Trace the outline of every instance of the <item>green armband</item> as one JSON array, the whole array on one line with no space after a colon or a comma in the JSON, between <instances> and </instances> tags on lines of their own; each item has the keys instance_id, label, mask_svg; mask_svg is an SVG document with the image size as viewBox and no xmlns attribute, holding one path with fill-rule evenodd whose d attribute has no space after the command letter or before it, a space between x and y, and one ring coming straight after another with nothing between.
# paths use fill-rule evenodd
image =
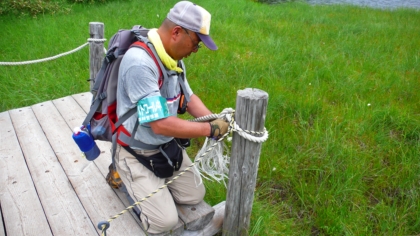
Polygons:
<instances>
[{"instance_id":1,"label":"green armband","mask_svg":"<svg viewBox=\"0 0 420 236\"><path fill-rule=\"evenodd\" d=\"M155 96L151 97L147 97L142 99L138 101L137 108L139 123L141 124L150 122L165 118L170 116L169 111L167 104L166 99L161 96Z\"/></svg>"}]
</instances>

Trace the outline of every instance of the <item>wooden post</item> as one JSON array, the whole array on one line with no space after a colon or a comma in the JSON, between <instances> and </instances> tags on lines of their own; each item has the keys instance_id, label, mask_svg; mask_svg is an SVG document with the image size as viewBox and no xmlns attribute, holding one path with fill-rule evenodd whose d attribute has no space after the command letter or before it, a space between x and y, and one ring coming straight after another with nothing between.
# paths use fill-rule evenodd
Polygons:
<instances>
[{"instance_id":1,"label":"wooden post","mask_svg":"<svg viewBox=\"0 0 420 236\"><path fill-rule=\"evenodd\" d=\"M90 89L93 86L95 77L97 73L100 69L104 56L104 42L91 42L90 44L89 53L90 51L89 57L89 61L90 63L89 67L90 71ZM89 24L90 38L97 39L103 39L104 37L104 24L100 22L90 22Z\"/></svg>"},{"instance_id":2,"label":"wooden post","mask_svg":"<svg viewBox=\"0 0 420 236\"><path fill-rule=\"evenodd\" d=\"M259 143L247 140L235 132L233 135L229 173L229 178L223 226L223 235L248 235L248 232L256 182L261 147L261 143ZM268 94L262 90L247 88L248 89L238 91L237 96L235 116L236 123L244 130L262 132L264 129L265 118L268 100Z\"/></svg>"}]
</instances>

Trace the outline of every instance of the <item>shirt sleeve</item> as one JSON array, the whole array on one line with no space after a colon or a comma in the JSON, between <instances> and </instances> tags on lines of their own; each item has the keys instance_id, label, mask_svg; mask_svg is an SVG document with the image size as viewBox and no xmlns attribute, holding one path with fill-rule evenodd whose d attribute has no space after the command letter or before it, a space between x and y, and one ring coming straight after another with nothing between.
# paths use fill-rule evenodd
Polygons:
<instances>
[{"instance_id":1,"label":"shirt sleeve","mask_svg":"<svg viewBox=\"0 0 420 236\"><path fill-rule=\"evenodd\" d=\"M133 64L127 68L123 75L124 80L123 83L124 88L131 102L135 104L143 98L148 97L160 95L158 81L159 77L159 73L155 63L152 58L150 58L144 50L135 48L137 54L144 53L145 55L140 57L137 55L130 64ZM138 60L135 58L142 58L142 60Z\"/></svg>"}]
</instances>

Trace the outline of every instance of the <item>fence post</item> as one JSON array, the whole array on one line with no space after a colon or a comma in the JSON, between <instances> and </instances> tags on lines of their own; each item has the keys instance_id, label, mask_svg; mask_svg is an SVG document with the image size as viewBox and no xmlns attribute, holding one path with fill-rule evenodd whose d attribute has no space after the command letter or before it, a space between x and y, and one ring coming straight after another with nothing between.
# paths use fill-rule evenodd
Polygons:
<instances>
[{"instance_id":1,"label":"fence post","mask_svg":"<svg viewBox=\"0 0 420 236\"><path fill-rule=\"evenodd\" d=\"M90 78L90 87L91 89L94 83L94 79L97 73L100 69L104 56L104 42L92 42L88 45L90 45L89 50L89 60L90 66L89 64L90 75L89 80ZM90 38L97 39L103 39L104 37L104 24L100 22L90 22L89 25Z\"/></svg>"},{"instance_id":2,"label":"fence post","mask_svg":"<svg viewBox=\"0 0 420 236\"><path fill-rule=\"evenodd\" d=\"M227 192L226 203L223 226L223 235L248 235L248 231L254 195L261 148L261 143L257 143L252 141L247 140L234 131L232 142L231 155L229 171L229 180ZM248 89L238 91L237 94L235 117L236 122L243 130L247 130L261 132L264 130L265 119L268 100L268 94L264 91L257 89L246 88Z\"/></svg>"}]
</instances>

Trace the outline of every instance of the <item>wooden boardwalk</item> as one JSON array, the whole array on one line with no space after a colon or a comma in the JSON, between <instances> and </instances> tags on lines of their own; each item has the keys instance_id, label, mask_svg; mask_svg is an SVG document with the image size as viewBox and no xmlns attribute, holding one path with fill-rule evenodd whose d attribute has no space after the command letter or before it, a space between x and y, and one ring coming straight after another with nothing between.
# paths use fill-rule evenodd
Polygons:
<instances>
[{"instance_id":1,"label":"wooden boardwalk","mask_svg":"<svg viewBox=\"0 0 420 236\"><path fill-rule=\"evenodd\" d=\"M111 159L110 154L110 144L103 142L97 142L102 152L100 158L92 162L85 160L71 136L73 128L81 125L88 110L91 97L90 93L83 93L51 101L45 102L28 107L16 109L0 113L0 125L2 129L0 139L1 146L0 153L0 205L4 225L0 229L0 235L97 235L101 233L96 227L98 222L105 220L123 210L128 204L124 194L117 190L115 191L107 185L105 179ZM125 213L111 223L111 227L106 231L111 235L138 235L142 231L138 223L131 213Z\"/></svg>"},{"instance_id":2,"label":"wooden boardwalk","mask_svg":"<svg viewBox=\"0 0 420 236\"><path fill-rule=\"evenodd\" d=\"M97 142L101 152L101 156L92 162L85 160L71 136L73 128L81 125L90 106L91 94L87 92L66 97L0 113L0 144L0 210L0 236L5 235L100 235L101 231L97 227L98 222L106 220L120 212L129 205L124 193L109 187L105 180L111 160L110 144L101 141ZM111 226L107 231L107 235L144 235L134 214L130 211L122 215L111 222Z\"/></svg>"}]
</instances>

